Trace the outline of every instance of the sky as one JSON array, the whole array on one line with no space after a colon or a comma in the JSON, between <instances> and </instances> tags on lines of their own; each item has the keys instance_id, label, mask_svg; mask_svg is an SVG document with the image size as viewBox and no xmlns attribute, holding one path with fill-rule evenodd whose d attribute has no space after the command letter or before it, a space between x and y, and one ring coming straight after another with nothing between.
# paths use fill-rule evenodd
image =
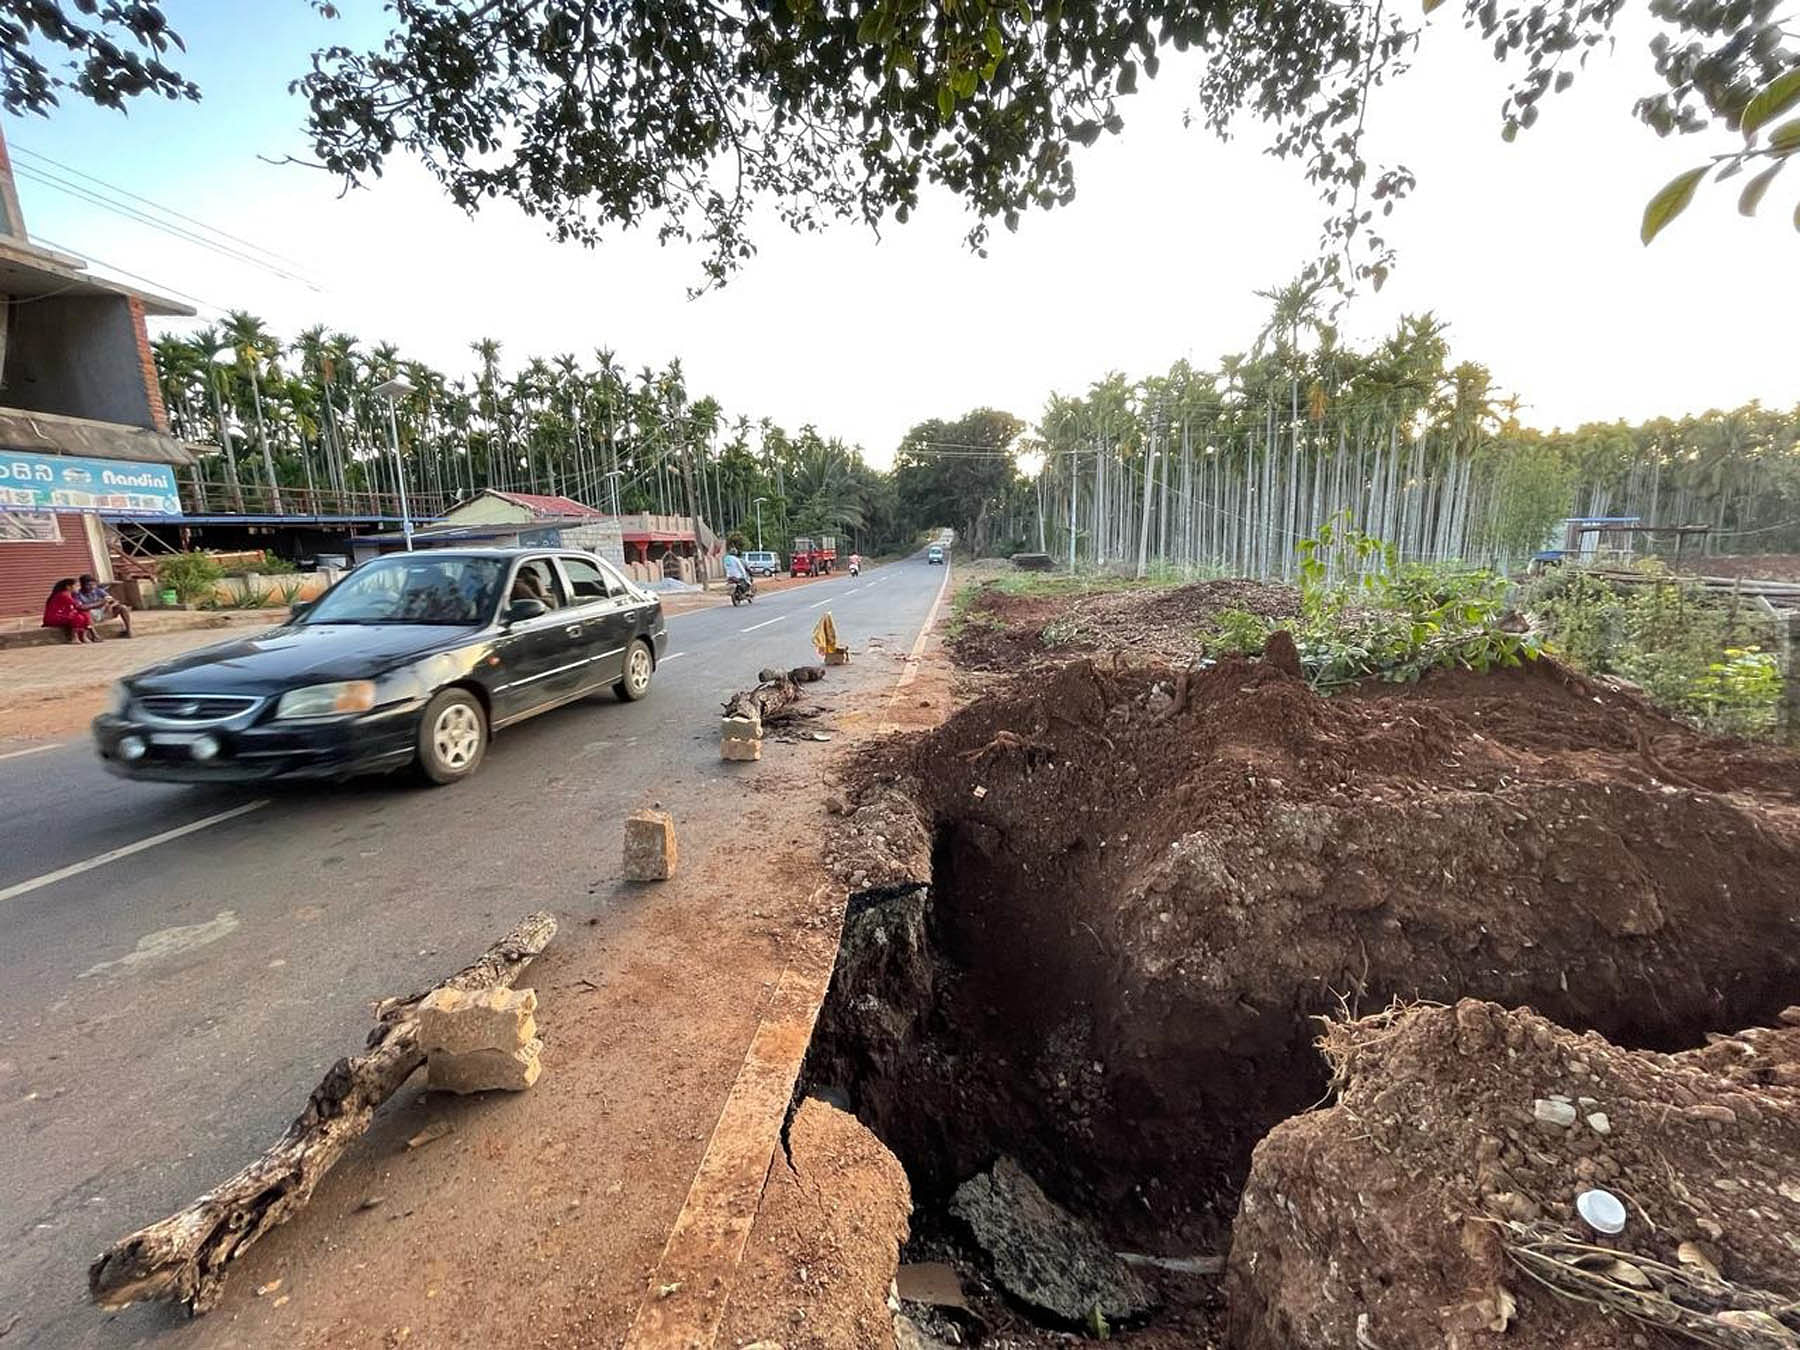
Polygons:
<instances>
[{"instance_id":1,"label":"sky","mask_svg":"<svg viewBox=\"0 0 1800 1350\"><path fill-rule=\"evenodd\" d=\"M151 288L197 298L202 320L242 307L285 337L318 322L458 375L474 368L469 342L498 338L508 370L533 357L611 348L629 371L681 358L692 395L710 394L736 414L843 437L883 466L911 424L987 405L1035 419L1052 391L1077 392L1112 370L1143 377L1184 358L1206 368L1249 345L1267 309L1254 293L1289 281L1315 249L1322 211L1297 166L1268 159L1255 125L1227 144L1181 124L1192 101L1192 60L1177 57L1125 108L1126 130L1077 155L1077 202L996 233L985 260L962 243L971 218L942 192L879 238L858 224L795 237L770 218L756 233L761 252L724 288L690 300L702 255L634 231L591 250L550 240L542 226L504 203L464 216L419 166L397 160L374 186L348 193L321 171L266 161L304 152L302 101L286 92L317 45L372 42L383 17L375 0L340 0L341 19L321 20L304 0L258 0L252 29L240 0L166 0L165 10L189 47L180 68L204 90L200 104L134 103L126 116L67 100L50 118L5 119L5 134L22 171L75 169L296 261L304 281L274 276L94 206L22 173L18 184L28 232ZM1454 359L1479 359L1542 427L1800 401L1791 318L1800 284L1800 245L1779 187L1752 222L1735 214L1735 184L1708 191L1648 249L1637 241L1643 203L1667 180L1723 146L1723 135L1661 141L1630 117L1632 99L1652 86L1646 28L1631 28L1510 147L1497 134L1506 74L1454 20L1433 24L1410 75L1382 92L1368 119L1371 158L1409 164L1421 185L1386 224L1401 261L1381 294L1361 296L1340 320L1348 342L1376 341L1405 313L1429 310L1448 323Z\"/></svg>"}]
</instances>

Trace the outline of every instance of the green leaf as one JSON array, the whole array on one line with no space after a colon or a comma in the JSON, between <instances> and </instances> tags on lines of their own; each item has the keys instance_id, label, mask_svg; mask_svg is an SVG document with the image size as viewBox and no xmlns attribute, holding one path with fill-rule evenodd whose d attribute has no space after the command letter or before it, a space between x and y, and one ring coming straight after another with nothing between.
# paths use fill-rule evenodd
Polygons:
<instances>
[{"instance_id":1,"label":"green leaf","mask_svg":"<svg viewBox=\"0 0 1800 1350\"><path fill-rule=\"evenodd\" d=\"M1778 161L1751 179L1741 192L1738 204L1738 210L1741 215L1749 217L1755 214L1763 197L1774 178L1783 168L1785 161Z\"/></svg>"},{"instance_id":2,"label":"green leaf","mask_svg":"<svg viewBox=\"0 0 1800 1350\"><path fill-rule=\"evenodd\" d=\"M1423 4L1422 9L1424 14L1430 14L1442 4L1444 0L1423 0Z\"/></svg>"},{"instance_id":3,"label":"green leaf","mask_svg":"<svg viewBox=\"0 0 1800 1350\"><path fill-rule=\"evenodd\" d=\"M1004 54L1001 32L996 25L990 24L985 33L985 46L990 55L998 61Z\"/></svg>"},{"instance_id":4,"label":"green leaf","mask_svg":"<svg viewBox=\"0 0 1800 1350\"><path fill-rule=\"evenodd\" d=\"M1766 122L1786 111L1800 101L1800 66L1776 77L1760 89L1748 102L1740 120L1740 127L1747 139Z\"/></svg>"},{"instance_id":5,"label":"green leaf","mask_svg":"<svg viewBox=\"0 0 1800 1350\"><path fill-rule=\"evenodd\" d=\"M1769 147L1778 154L1785 155L1793 153L1796 149L1800 149L1800 118L1794 118L1775 128L1769 135Z\"/></svg>"},{"instance_id":6,"label":"green leaf","mask_svg":"<svg viewBox=\"0 0 1800 1350\"><path fill-rule=\"evenodd\" d=\"M949 83L940 84L937 95L937 102L940 113L943 119L948 120L952 117L955 109L956 96Z\"/></svg>"},{"instance_id":7,"label":"green leaf","mask_svg":"<svg viewBox=\"0 0 1800 1350\"><path fill-rule=\"evenodd\" d=\"M1645 208L1640 234L1642 242L1647 245L1690 204L1697 186L1710 169L1709 165L1685 171L1672 180L1654 196Z\"/></svg>"}]
</instances>

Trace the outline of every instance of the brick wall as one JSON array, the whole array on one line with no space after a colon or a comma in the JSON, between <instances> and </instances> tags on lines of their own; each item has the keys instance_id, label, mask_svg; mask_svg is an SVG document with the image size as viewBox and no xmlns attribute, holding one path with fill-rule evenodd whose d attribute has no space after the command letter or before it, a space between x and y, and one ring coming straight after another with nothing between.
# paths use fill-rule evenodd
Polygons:
<instances>
[{"instance_id":1,"label":"brick wall","mask_svg":"<svg viewBox=\"0 0 1800 1350\"><path fill-rule=\"evenodd\" d=\"M0 617L21 616L41 618L45 601L54 582L63 577L77 577L84 573L102 571L95 564L82 518L75 515L63 515L60 522L62 541L57 543L0 542Z\"/></svg>"},{"instance_id":2,"label":"brick wall","mask_svg":"<svg viewBox=\"0 0 1800 1350\"><path fill-rule=\"evenodd\" d=\"M160 383L153 350L147 335L146 317L141 302L135 296L127 298L136 340L139 361L154 428L165 433L169 430L166 411L160 390Z\"/></svg>"}]
</instances>

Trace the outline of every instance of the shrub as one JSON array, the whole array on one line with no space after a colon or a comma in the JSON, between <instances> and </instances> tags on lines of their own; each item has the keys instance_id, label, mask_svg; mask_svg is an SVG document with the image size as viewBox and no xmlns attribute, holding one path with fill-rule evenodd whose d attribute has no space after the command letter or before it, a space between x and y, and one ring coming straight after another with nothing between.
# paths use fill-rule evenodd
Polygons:
<instances>
[{"instance_id":1,"label":"shrub","mask_svg":"<svg viewBox=\"0 0 1800 1350\"><path fill-rule=\"evenodd\" d=\"M1256 655L1262 652L1273 627L1267 619L1248 610L1233 607L1219 611L1213 618L1211 626L1200 632L1200 644L1205 655L1215 658L1228 655Z\"/></svg>"},{"instance_id":2,"label":"shrub","mask_svg":"<svg viewBox=\"0 0 1800 1350\"><path fill-rule=\"evenodd\" d=\"M1776 659L1753 641L1759 620L1752 611L1727 603L1698 583L1669 580L1646 586L1619 587L1584 570L1564 566L1531 586L1525 604L1547 631L1554 650L1572 665L1591 674L1615 674L1639 686L1652 702L1711 730L1745 736L1770 734L1778 724L1783 682Z\"/></svg>"},{"instance_id":3,"label":"shrub","mask_svg":"<svg viewBox=\"0 0 1800 1350\"><path fill-rule=\"evenodd\" d=\"M173 555L162 560L157 567L159 585L173 588L183 603L193 603L210 595L216 582L222 577L223 573L217 561L212 555L202 552L187 552Z\"/></svg>"},{"instance_id":4,"label":"shrub","mask_svg":"<svg viewBox=\"0 0 1800 1350\"><path fill-rule=\"evenodd\" d=\"M1537 656L1541 642L1536 634L1512 632L1506 626L1508 581L1492 573L1444 566L1400 565L1394 545L1356 530L1346 511L1300 542L1302 606L1295 636L1303 667L1315 688L1330 689L1371 677L1393 682L1411 682L1432 668L1462 667L1483 672L1495 666L1516 666Z\"/></svg>"}]
</instances>

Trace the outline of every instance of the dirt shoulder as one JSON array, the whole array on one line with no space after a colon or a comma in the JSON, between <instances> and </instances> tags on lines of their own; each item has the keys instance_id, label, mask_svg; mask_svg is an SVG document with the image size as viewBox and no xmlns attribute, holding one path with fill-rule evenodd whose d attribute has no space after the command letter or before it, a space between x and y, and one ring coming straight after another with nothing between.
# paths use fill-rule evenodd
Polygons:
<instances>
[{"instance_id":1,"label":"dirt shoulder","mask_svg":"<svg viewBox=\"0 0 1800 1350\"><path fill-rule=\"evenodd\" d=\"M112 636L98 644L61 644L0 650L0 738L43 739L79 733L104 706L111 684L132 671L222 641L255 635L275 623L274 615L255 611L245 615L220 615L217 626L145 633L130 639Z\"/></svg>"}]
</instances>

